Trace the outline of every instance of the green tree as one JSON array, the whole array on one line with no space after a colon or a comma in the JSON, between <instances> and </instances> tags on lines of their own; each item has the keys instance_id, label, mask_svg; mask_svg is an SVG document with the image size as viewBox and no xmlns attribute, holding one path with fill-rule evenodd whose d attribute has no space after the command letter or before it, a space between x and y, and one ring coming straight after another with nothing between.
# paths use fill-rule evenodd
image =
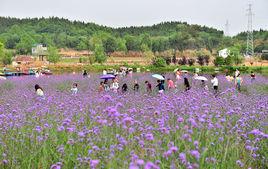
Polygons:
<instances>
[{"instance_id":1,"label":"green tree","mask_svg":"<svg viewBox=\"0 0 268 169\"><path fill-rule=\"evenodd\" d=\"M20 39L21 38L17 35L11 35L9 34L7 39L6 40L5 45L7 49L15 49L17 43L19 43Z\"/></svg>"},{"instance_id":2,"label":"green tree","mask_svg":"<svg viewBox=\"0 0 268 169\"><path fill-rule=\"evenodd\" d=\"M117 45L118 43L117 50L118 51L122 51L126 52L127 50L126 45L126 41L123 39L118 39Z\"/></svg>"},{"instance_id":3,"label":"green tree","mask_svg":"<svg viewBox=\"0 0 268 169\"><path fill-rule=\"evenodd\" d=\"M85 42L81 40L77 46L76 49L79 50L84 50L88 49L88 47L86 43L87 42Z\"/></svg>"},{"instance_id":4,"label":"green tree","mask_svg":"<svg viewBox=\"0 0 268 169\"><path fill-rule=\"evenodd\" d=\"M152 39L152 51L154 52L158 51L161 52L166 50L170 48L170 43L168 38L160 37Z\"/></svg>"},{"instance_id":5,"label":"green tree","mask_svg":"<svg viewBox=\"0 0 268 169\"><path fill-rule=\"evenodd\" d=\"M221 57L217 56L214 61L214 65L217 66L221 66L225 64L225 61L223 57Z\"/></svg>"},{"instance_id":6,"label":"green tree","mask_svg":"<svg viewBox=\"0 0 268 169\"><path fill-rule=\"evenodd\" d=\"M95 33L95 35L91 37L89 42L90 46L89 44L91 50L94 51L96 47L96 45L102 44L102 42L101 38L97 35Z\"/></svg>"},{"instance_id":7,"label":"green tree","mask_svg":"<svg viewBox=\"0 0 268 169\"><path fill-rule=\"evenodd\" d=\"M152 46L152 42L149 34L146 33L144 34L140 37L141 41L141 50L143 51L147 51L151 50Z\"/></svg>"},{"instance_id":8,"label":"green tree","mask_svg":"<svg viewBox=\"0 0 268 169\"><path fill-rule=\"evenodd\" d=\"M5 55L4 48L4 44L0 42L0 59L3 64L3 62L2 61Z\"/></svg>"},{"instance_id":9,"label":"green tree","mask_svg":"<svg viewBox=\"0 0 268 169\"><path fill-rule=\"evenodd\" d=\"M48 61L52 63L56 63L60 61L60 56L56 47L51 47L53 46L49 47L48 48Z\"/></svg>"},{"instance_id":10,"label":"green tree","mask_svg":"<svg viewBox=\"0 0 268 169\"><path fill-rule=\"evenodd\" d=\"M34 39L29 35L28 34L24 34L21 38L20 42L16 45L17 53L22 54L30 54L31 52L32 47L35 43Z\"/></svg>"},{"instance_id":11,"label":"green tree","mask_svg":"<svg viewBox=\"0 0 268 169\"><path fill-rule=\"evenodd\" d=\"M14 53L10 51L6 51L4 56L2 60L2 62L4 65L8 65L12 63L13 54Z\"/></svg>"},{"instance_id":12,"label":"green tree","mask_svg":"<svg viewBox=\"0 0 268 169\"><path fill-rule=\"evenodd\" d=\"M129 35L125 37L127 50L130 51L139 51L140 49L140 45L141 47L139 39L137 37L131 36L130 37Z\"/></svg>"},{"instance_id":13,"label":"green tree","mask_svg":"<svg viewBox=\"0 0 268 169\"><path fill-rule=\"evenodd\" d=\"M117 48L117 42L115 38L111 36L110 36L105 40L103 42L103 46L106 54L108 54L114 52Z\"/></svg>"},{"instance_id":14,"label":"green tree","mask_svg":"<svg viewBox=\"0 0 268 169\"><path fill-rule=\"evenodd\" d=\"M2 64L7 65L12 63L12 61L13 53L11 52L7 52L5 49L4 44L0 42L0 60Z\"/></svg>"},{"instance_id":15,"label":"green tree","mask_svg":"<svg viewBox=\"0 0 268 169\"><path fill-rule=\"evenodd\" d=\"M188 44L188 40L190 39L190 35L186 32L186 33L179 32L177 33L176 33L170 37L169 41L170 45L171 48L177 50L184 50L186 49Z\"/></svg>"},{"instance_id":16,"label":"green tree","mask_svg":"<svg viewBox=\"0 0 268 169\"><path fill-rule=\"evenodd\" d=\"M232 66L234 62L232 57L231 56L227 56L229 57L225 58L225 65Z\"/></svg>"},{"instance_id":17,"label":"green tree","mask_svg":"<svg viewBox=\"0 0 268 169\"><path fill-rule=\"evenodd\" d=\"M237 65L242 63L243 62L243 58L240 53L241 49L241 46L236 44L236 45L230 48L229 47L230 52L229 55L232 59L234 64Z\"/></svg>"},{"instance_id":18,"label":"green tree","mask_svg":"<svg viewBox=\"0 0 268 169\"><path fill-rule=\"evenodd\" d=\"M104 63L107 59L107 58L104 52L104 48L103 48L102 44L96 44L94 52L95 56L95 58L96 62L100 63Z\"/></svg>"}]
</instances>

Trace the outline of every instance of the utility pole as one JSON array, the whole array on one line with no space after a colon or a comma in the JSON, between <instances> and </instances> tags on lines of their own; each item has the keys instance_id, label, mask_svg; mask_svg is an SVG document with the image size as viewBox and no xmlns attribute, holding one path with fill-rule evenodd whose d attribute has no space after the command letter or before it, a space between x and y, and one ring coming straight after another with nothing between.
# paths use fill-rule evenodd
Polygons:
<instances>
[{"instance_id":1,"label":"utility pole","mask_svg":"<svg viewBox=\"0 0 268 169\"><path fill-rule=\"evenodd\" d=\"M254 46L253 41L254 43L253 34L252 23L253 17L252 8L252 4L250 4L248 5L247 14L248 18L247 33L247 45L246 56L248 57L252 57L254 54Z\"/></svg>"},{"instance_id":2,"label":"utility pole","mask_svg":"<svg viewBox=\"0 0 268 169\"><path fill-rule=\"evenodd\" d=\"M225 36L229 36L229 22L230 21L226 20L225 27Z\"/></svg>"}]
</instances>

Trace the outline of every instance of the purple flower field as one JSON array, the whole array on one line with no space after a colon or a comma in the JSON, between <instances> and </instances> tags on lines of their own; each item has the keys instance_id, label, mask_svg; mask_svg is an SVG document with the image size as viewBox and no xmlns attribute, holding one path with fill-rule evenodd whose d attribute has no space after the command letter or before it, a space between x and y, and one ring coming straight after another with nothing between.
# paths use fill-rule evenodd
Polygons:
<instances>
[{"instance_id":1,"label":"purple flower field","mask_svg":"<svg viewBox=\"0 0 268 169\"><path fill-rule=\"evenodd\" d=\"M223 75L218 76L219 82L219 93L216 98L209 80L208 82L209 92L200 87L201 82L190 79L192 88L185 93L182 79L177 90L167 91L163 94L159 95L156 90L147 95L144 82L148 79L154 88L157 81L148 74L134 74L132 79L128 77L120 79L119 84L127 83L130 90L126 93L105 92L101 93L97 91L100 80L98 74L92 74L90 78L84 78L79 75L69 75L47 76L38 78L32 77L21 77L0 81L0 168L60 169L79 168L140 169L156 169L163 168L180 169L184 168L191 169L203 168L207 169L224 168L232 169L239 168L268 168L268 95L267 90L268 78L260 75L252 83L248 76L242 76L244 80L241 93L235 90L233 82L228 82ZM34 85L39 84L44 90L45 98L40 98L35 94ZM74 96L70 90L74 82L78 83L78 93ZM135 93L132 89L136 78L140 85L140 91ZM165 76L173 78L172 73Z\"/></svg>"}]
</instances>

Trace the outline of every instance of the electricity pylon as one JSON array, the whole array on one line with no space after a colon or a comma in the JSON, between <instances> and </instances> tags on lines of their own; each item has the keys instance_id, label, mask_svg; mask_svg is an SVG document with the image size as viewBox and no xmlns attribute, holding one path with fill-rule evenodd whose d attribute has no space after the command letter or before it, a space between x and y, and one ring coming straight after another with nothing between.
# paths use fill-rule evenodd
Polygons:
<instances>
[{"instance_id":1,"label":"electricity pylon","mask_svg":"<svg viewBox=\"0 0 268 169\"><path fill-rule=\"evenodd\" d=\"M252 23L253 17L252 8L252 4L249 4L247 11L248 20L247 33L247 45L246 56L251 57L254 55L254 43L253 34Z\"/></svg>"}]
</instances>

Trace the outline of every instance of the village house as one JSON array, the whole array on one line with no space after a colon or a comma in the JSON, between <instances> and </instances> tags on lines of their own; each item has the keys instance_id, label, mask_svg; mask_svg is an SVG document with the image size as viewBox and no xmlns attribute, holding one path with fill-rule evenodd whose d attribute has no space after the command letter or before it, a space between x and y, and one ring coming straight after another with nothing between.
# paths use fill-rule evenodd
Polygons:
<instances>
[{"instance_id":1,"label":"village house","mask_svg":"<svg viewBox=\"0 0 268 169\"><path fill-rule=\"evenodd\" d=\"M48 49L45 45L41 44L35 44L32 48L32 55L36 57L38 61L45 61L47 60L46 57L48 54Z\"/></svg>"},{"instance_id":2,"label":"village house","mask_svg":"<svg viewBox=\"0 0 268 169\"><path fill-rule=\"evenodd\" d=\"M29 55L16 55L14 59L13 60L12 65L15 67L21 65L28 65L34 63L34 59L35 60L33 56Z\"/></svg>"}]
</instances>

